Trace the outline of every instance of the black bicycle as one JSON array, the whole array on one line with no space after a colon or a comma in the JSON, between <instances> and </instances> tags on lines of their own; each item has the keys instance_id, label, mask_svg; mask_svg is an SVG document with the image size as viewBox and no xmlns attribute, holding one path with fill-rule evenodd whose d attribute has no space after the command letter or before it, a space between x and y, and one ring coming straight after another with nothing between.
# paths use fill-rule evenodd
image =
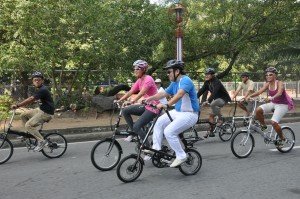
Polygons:
<instances>
[{"instance_id":1,"label":"black bicycle","mask_svg":"<svg viewBox=\"0 0 300 199\"><path fill-rule=\"evenodd\" d=\"M12 143L8 137L8 135L12 135L19 136L18 139L25 144L28 150L29 151L33 151L33 149L37 146L38 142L36 138L32 135L27 132L23 132L15 131L11 129L12 127L13 120L15 116L15 110L13 110L12 115L8 124L8 127L6 131L4 127L4 133L0 134L0 164L2 164L6 162L12 157L14 149L14 147ZM56 132L57 133L51 133L45 134L42 132L43 124L45 123L41 123L40 126L39 131L44 138L47 142L48 144L41 150L42 154L48 158L58 158L62 156L65 152L67 148L67 141L64 136Z\"/></svg>"},{"instance_id":2,"label":"black bicycle","mask_svg":"<svg viewBox=\"0 0 300 199\"><path fill-rule=\"evenodd\" d=\"M121 158L123 151L121 146L117 139L116 140L117 136L127 136L132 135L133 137L133 142L137 143L136 149L137 151L140 145L138 136L131 131L130 131L128 125L124 130L120 131L120 120L121 122L123 108L129 104L123 103L122 105L117 102L114 102L114 107L118 107L118 109L120 109L116 122L113 126L114 131L112 137L106 138L102 140L99 140L93 147L91 153L91 161L95 168L96 168L102 171L107 171L113 169L119 162ZM148 128L147 124L144 128L146 132Z\"/></svg>"},{"instance_id":3,"label":"black bicycle","mask_svg":"<svg viewBox=\"0 0 300 199\"><path fill-rule=\"evenodd\" d=\"M224 142L228 141L232 138L233 134L233 131L230 123L226 122L224 118L221 116L216 115L214 118L214 122L212 123L207 120L198 120L198 124L207 124L209 125L209 129L207 131L207 138L210 137L214 137L216 133L217 134L218 134L220 139ZM210 104L206 104L209 106L210 106Z\"/></svg>"},{"instance_id":4,"label":"black bicycle","mask_svg":"<svg viewBox=\"0 0 300 199\"><path fill-rule=\"evenodd\" d=\"M143 170L144 160L140 157L145 149L153 152L152 161L153 165L159 168L165 167L169 165L173 159L177 158L176 157L174 152L166 146L162 146L162 150L156 150L149 147L145 146L146 141L151 133L156 122L160 115L159 113L154 120L146 135L146 136L139 148L138 153L127 156L121 160L117 168L117 175L120 180L126 183L135 181L141 174ZM193 146L194 143L202 139L198 137L197 132L194 138L189 135L186 139L183 134L184 133L180 134L180 138L184 146L185 152L187 153L188 157L186 161L178 167L181 173L185 175L193 175L197 173L200 169L202 165L202 158L200 154ZM169 110L165 110L169 117L172 122L172 119L168 111ZM191 132L188 130L184 132Z\"/></svg>"}]
</instances>

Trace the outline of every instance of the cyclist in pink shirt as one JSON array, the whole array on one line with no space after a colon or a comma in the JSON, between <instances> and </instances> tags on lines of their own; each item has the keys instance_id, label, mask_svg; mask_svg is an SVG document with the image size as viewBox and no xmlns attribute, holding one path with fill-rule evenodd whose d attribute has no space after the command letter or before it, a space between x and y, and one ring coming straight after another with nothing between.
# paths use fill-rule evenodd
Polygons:
<instances>
[{"instance_id":1,"label":"cyclist in pink shirt","mask_svg":"<svg viewBox=\"0 0 300 199\"><path fill-rule=\"evenodd\" d=\"M274 113L271 119L272 126L277 133L281 140L277 141L277 147L282 147L285 140L285 138L280 127L279 123L282 117L290 110L294 109L294 105L292 100L285 90L282 81L277 80L277 73L278 75L277 69L273 67L270 67L265 70L266 82L262 88L258 91L247 97L248 99L259 95L268 89L268 96L269 96L266 100L267 103L260 106L256 109L256 117L259 121L262 126L261 127L262 131L266 130L267 128L264 118L264 114L274 111Z\"/></svg>"},{"instance_id":2,"label":"cyclist in pink shirt","mask_svg":"<svg viewBox=\"0 0 300 199\"><path fill-rule=\"evenodd\" d=\"M147 105L145 106L141 104L135 104L139 99L143 98L147 98L156 94L157 92L157 88L154 81L152 77L146 74L148 66L147 62L143 60L138 60L133 63L134 71L135 76L138 78L136 82L133 85L130 91L123 96L119 101L123 101L129 98L132 94L138 94L132 98L131 97L130 103L131 105L123 109L123 116L129 127L134 133L138 134L141 140L144 140L146 134L142 128L147 124L153 120L158 113L158 110L154 109ZM132 115L140 116L137 121L133 122ZM132 137L125 138L126 141L131 141ZM152 104L158 104L160 101L153 101Z\"/></svg>"}]
</instances>

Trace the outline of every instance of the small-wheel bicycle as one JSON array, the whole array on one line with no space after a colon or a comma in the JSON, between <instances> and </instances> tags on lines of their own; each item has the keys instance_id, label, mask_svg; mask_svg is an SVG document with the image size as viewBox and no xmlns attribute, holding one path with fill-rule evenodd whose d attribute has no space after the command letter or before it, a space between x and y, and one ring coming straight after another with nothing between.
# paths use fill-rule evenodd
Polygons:
<instances>
[{"instance_id":1,"label":"small-wheel bicycle","mask_svg":"<svg viewBox=\"0 0 300 199\"><path fill-rule=\"evenodd\" d=\"M254 138L252 134L257 133L262 136L266 145L273 144L274 144L278 151L283 152L281 153L286 153L292 150L294 146L295 142L295 135L293 131L290 127L286 126L282 126L282 132L285 138L284 145L285 146L279 146L278 147L277 142L279 139L278 133L274 132L273 126L270 131L264 132L261 130L260 126L258 126L254 119L254 116L255 110L257 106L258 101L257 98L254 102L254 107L251 117L250 115L249 123L248 127L239 131L235 133L231 141L231 150L234 155L239 158L245 158L249 156L252 152L254 147L255 147L255 142Z\"/></svg>"},{"instance_id":2,"label":"small-wheel bicycle","mask_svg":"<svg viewBox=\"0 0 300 199\"><path fill-rule=\"evenodd\" d=\"M29 151L33 151L33 149L37 146L38 142L36 138L32 135L27 132L23 132L15 131L11 129L12 127L13 120L15 116L15 110L13 110L12 115L8 124L8 126L6 132L4 127L4 133L0 134L0 164L2 164L6 162L12 157L14 149L14 147L12 143L8 137L8 135L14 135L19 136L19 140L24 143L28 150ZM43 124L45 123L41 123L40 126L39 131L44 138L47 142L47 146L46 146L41 150L42 154L48 158L58 158L62 156L65 152L67 148L67 142L66 138L62 135L56 132L57 133L51 133L45 134L42 132Z\"/></svg>"},{"instance_id":3,"label":"small-wheel bicycle","mask_svg":"<svg viewBox=\"0 0 300 199\"><path fill-rule=\"evenodd\" d=\"M91 156L91 161L94 167L102 171L106 171L111 170L115 167L116 167L120 160L123 152L122 148L120 144L117 139L118 134L119 135L125 136L132 135L133 137L133 142L137 142L136 149L137 151L140 145L138 136L129 130L128 126L125 131L121 131L119 130L121 118L122 118L122 113L123 109L128 104L124 103L122 105L117 102L114 102L114 106L119 108L120 110L117 119L116 124L112 125L114 130L113 133L112 137L106 138L102 140L100 140L92 147L90 158ZM148 128L147 124L144 128L146 132Z\"/></svg>"},{"instance_id":4,"label":"small-wheel bicycle","mask_svg":"<svg viewBox=\"0 0 300 199\"><path fill-rule=\"evenodd\" d=\"M207 121L198 121L198 124L209 124L210 127L213 126L213 129L210 133L210 130L207 130L207 138L210 137L214 137L215 134L218 134L220 139L224 142L228 141L232 138L233 134L232 128L230 123L224 121L224 118L221 116L220 118L218 115L214 117L214 123L212 123L206 120ZM209 105L210 107L210 104L206 104Z\"/></svg>"},{"instance_id":5,"label":"small-wheel bicycle","mask_svg":"<svg viewBox=\"0 0 300 199\"><path fill-rule=\"evenodd\" d=\"M162 168L168 166L172 160L176 158L175 153L166 146L162 146L162 150L156 150L149 147L145 146L146 141L152 131L155 124L160 115L159 113L154 120L147 133L145 138L140 146L137 154L132 154L122 159L119 164L117 168L117 175L120 180L126 183L135 181L141 174L143 170L144 161L141 156L143 152L142 151L146 149L153 152L152 161L153 165L158 168ZM181 173L185 175L193 175L197 173L200 169L202 165L202 158L200 154L193 146L194 143L202 139L198 137L193 137L189 136L188 138L184 138L183 134L180 134L180 138L184 146L185 151L187 154L187 160L178 167ZM172 119L168 111L169 110L165 110L169 117L172 122ZM154 105L153 108L157 108ZM189 130L185 132L190 132Z\"/></svg>"}]
</instances>

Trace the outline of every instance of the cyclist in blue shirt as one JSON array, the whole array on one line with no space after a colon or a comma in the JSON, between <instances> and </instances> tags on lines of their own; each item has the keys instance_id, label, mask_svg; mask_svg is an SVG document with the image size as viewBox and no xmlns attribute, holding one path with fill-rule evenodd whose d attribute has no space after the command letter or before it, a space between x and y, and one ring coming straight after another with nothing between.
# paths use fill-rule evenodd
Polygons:
<instances>
[{"instance_id":1,"label":"cyclist in blue shirt","mask_svg":"<svg viewBox=\"0 0 300 199\"><path fill-rule=\"evenodd\" d=\"M164 134L170 146L175 152L176 158L170 166L171 167L176 167L185 162L187 158L187 155L181 145L180 140L178 135L184 131L195 125L198 119L198 113L200 109L196 91L195 87L192 81L189 77L185 75L184 68L184 62L176 60L171 60L167 62L167 66L163 68L167 70L168 77L171 82L168 88L164 91L160 92L155 95L148 98L147 101L156 100L166 97L173 96L166 105L160 103L156 107L160 109L164 108L168 108L175 104L175 109L169 112L173 120L171 122L167 114L163 114L163 115L159 117L154 127L153 134L153 144L152 148L160 151Z\"/></svg>"}]
</instances>

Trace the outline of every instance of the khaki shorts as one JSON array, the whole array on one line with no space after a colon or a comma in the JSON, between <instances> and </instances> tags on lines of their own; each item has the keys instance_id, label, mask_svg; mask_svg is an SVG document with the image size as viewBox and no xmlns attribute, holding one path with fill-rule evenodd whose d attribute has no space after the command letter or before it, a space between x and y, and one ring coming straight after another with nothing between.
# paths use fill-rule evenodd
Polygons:
<instances>
[{"instance_id":1,"label":"khaki shorts","mask_svg":"<svg viewBox=\"0 0 300 199\"><path fill-rule=\"evenodd\" d=\"M288 111L288 105L286 104L277 104L270 102L271 103L267 103L260 106L259 107L263 109L264 114L273 112L274 110L274 113L271 119L273 121L277 123L281 122L280 121L283 117Z\"/></svg>"}]
</instances>

